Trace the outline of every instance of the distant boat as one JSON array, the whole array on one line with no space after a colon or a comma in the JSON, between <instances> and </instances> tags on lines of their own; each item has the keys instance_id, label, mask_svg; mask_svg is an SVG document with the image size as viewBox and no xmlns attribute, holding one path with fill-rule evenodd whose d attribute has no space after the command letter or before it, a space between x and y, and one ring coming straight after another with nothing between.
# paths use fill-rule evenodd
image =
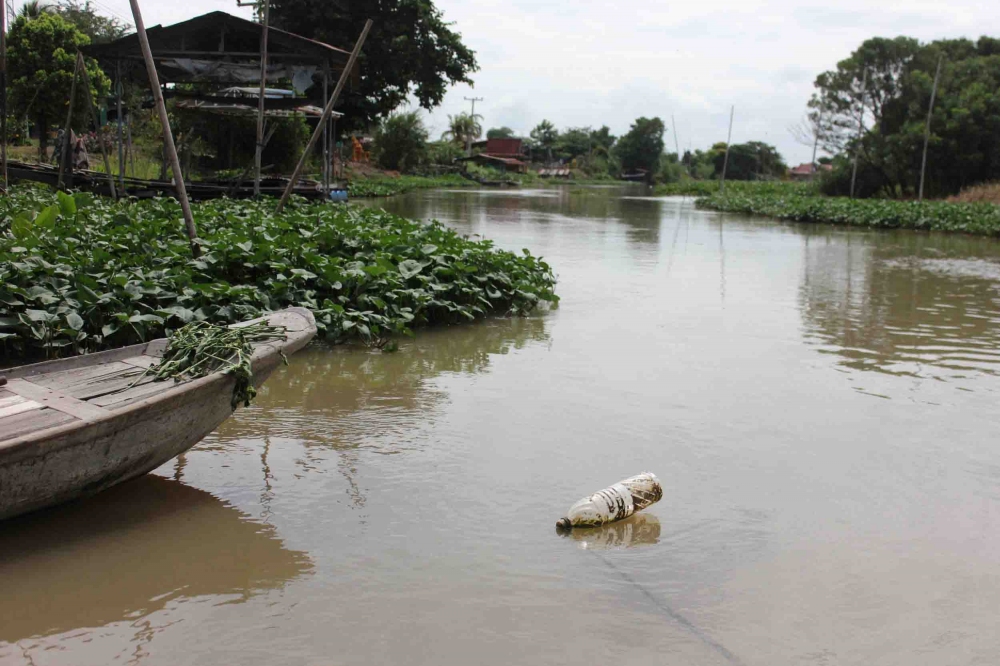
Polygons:
<instances>
[{"instance_id":1,"label":"distant boat","mask_svg":"<svg viewBox=\"0 0 1000 666\"><path fill-rule=\"evenodd\" d=\"M621 174L620 179L625 181L632 182L646 182L649 177L649 173L647 171L639 169L637 172L629 174Z\"/></svg>"},{"instance_id":2,"label":"distant boat","mask_svg":"<svg viewBox=\"0 0 1000 666\"><path fill-rule=\"evenodd\" d=\"M134 385L139 372L157 363L167 345L166 338L148 343L71 358L0 370L0 519L93 494L150 471L195 445L233 414L232 400L235 377L222 372L183 382L145 380ZM281 354L290 355L304 346L316 335L315 319L306 308L290 308L253 321L286 327L286 339L256 344L252 360L254 384L260 386L281 362Z\"/></svg>"}]
</instances>

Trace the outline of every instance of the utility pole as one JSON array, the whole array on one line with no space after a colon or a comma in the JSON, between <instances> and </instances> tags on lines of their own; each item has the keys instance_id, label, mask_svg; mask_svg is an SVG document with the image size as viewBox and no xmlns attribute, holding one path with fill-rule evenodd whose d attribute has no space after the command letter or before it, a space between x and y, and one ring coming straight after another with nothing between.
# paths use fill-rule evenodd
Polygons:
<instances>
[{"instance_id":1,"label":"utility pole","mask_svg":"<svg viewBox=\"0 0 1000 666\"><path fill-rule=\"evenodd\" d=\"M731 109L731 114L729 126L729 131L727 139L725 156L724 159L724 166L721 179L720 188L720 192L724 192L726 175L728 166L728 162L730 150L731 140L733 121L735 109L735 105L733 105Z\"/></svg>"},{"instance_id":2,"label":"utility pole","mask_svg":"<svg viewBox=\"0 0 1000 666\"><path fill-rule=\"evenodd\" d=\"M814 144L812 154L812 160L811 162L813 175L814 179L818 171L818 166L816 160L818 145L820 139L820 135L822 119L822 113L818 111L817 122L814 128Z\"/></svg>"},{"instance_id":3,"label":"utility pole","mask_svg":"<svg viewBox=\"0 0 1000 666\"><path fill-rule=\"evenodd\" d=\"M260 83L258 105L258 115L256 129L254 194L255 198L260 196L260 187L265 116L266 81L268 56L269 10L270 0L261 0L263 8L261 12L262 24L262 29L260 51Z\"/></svg>"},{"instance_id":4,"label":"utility pole","mask_svg":"<svg viewBox=\"0 0 1000 666\"><path fill-rule=\"evenodd\" d=\"M478 101L483 101L484 98L478 97L464 97L463 99L471 102L471 120L473 125L475 122L475 103ZM467 156L471 156L471 144L472 140L471 131L471 126L470 131L467 137L466 148Z\"/></svg>"},{"instance_id":5,"label":"utility pole","mask_svg":"<svg viewBox=\"0 0 1000 666\"><path fill-rule=\"evenodd\" d=\"M865 69L863 79L860 102L861 102L858 124L857 143L855 147L855 151L853 163L853 168L850 191L850 198L854 199L856 179L858 167L858 159L860 150L860 146L863 129L863 120L865 105L865 97L867 86L867 69Z\"/></svg>"},{"instance_id":6,"label":"utility pole","mask_svg":"<svg viewBox=\"0 0 1000 666\"><path fill-rule=\"evenodd\" d=\"M926 124L923 151L918 200L922 202L924 193L925 174L926 170L928 146L929 142L932 116L941 69L943 59L943 55L939 57L933 85Z\"/></svg>"}]
</instances>

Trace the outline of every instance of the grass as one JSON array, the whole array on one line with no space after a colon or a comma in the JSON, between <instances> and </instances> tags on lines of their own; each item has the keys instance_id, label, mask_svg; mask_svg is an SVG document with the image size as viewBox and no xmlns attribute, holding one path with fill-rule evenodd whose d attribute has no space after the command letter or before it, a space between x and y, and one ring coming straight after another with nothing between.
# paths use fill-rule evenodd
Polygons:
<instances>
[{"instance_id":1,"label":"grass","mask_svg":"<svg viewBox=\"0 0 1000 666\"><path fill-rule=\"evenodd\" d=\"M727 192L697 199L696 206L719 211L759 215L799 222L832 224L874 228L956 232L1000 237L1000 206L984 202L906 201L879 199L851 199L843 197L827 197L804 194L793 191L783 193L744 191L727 188Z\"/></svg>"},{"instance_id":2,"label":"grass","mask_svg":"<svg viewBox=\"0 0 1000 666\"><path fill-rule=\"evenodd\" d=\"M195 320L227 325L295 305L313 310L322 336L333 341L359 340L378 346L419 326L455 324L493 315L524 315L543 302L555 302L555 278L549 266L526 250L516 254L495 248L489 240L469 240L437 223L419 223L376 209L334 206L294 199L281 215L273 215L274 200L238 201L223 199L193 204L202 256L193 260L178 203L172 199L114 201L84 193L69 195L37 187L15 186L0 202L0 358L51 357L117 347L162 336Z\"/></svg>"},{"instance_id":3,"label":"grass","mask_svg":"<svg viewBox=\"0 0 1000 666\"><path fill-rule=\"evenodd\" d=\"M791 194L804 195L817 194L818 190L814 183L806 183L787 181L727 181L725 185L725 193L730 194L763 194L784 195ZM656 185L652 194L658 196L687 196L710 197L720 193L720 182L715 180L708 181L686 180L675 183Z\"/></svg>"},{"instance_id":4,"label":"grass","mask_svg":"<svg viewBox=\"0 0 1000 666\"><path fill-rule=\"evenodd\" d=\"M1000 182L996 182L977 185L963 189L958 195L949 197L948 201L962 203L985 202L1000 205Z\"/></svg>"},{"instance_id":5,"label":"grass","mask_svg":"<svg viewBox=\"0 0 1000 666\"><path fill-rule=\"evenodd\" d=\"M477 187L476 183L456 174L450 174L439 176L377 176L351 179L348 185L349 197L387 197L418 189L461 187Z\"/></svg>"}]
</instances>

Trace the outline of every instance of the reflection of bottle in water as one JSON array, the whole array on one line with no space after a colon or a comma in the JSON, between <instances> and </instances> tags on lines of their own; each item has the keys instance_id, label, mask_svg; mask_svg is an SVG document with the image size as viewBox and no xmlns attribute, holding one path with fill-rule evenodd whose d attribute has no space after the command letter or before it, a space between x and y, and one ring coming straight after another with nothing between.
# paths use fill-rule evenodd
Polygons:
<instances>
[{"instance_id":1,"label":"reflection of bottle in water","mask_svg":"<svg viewBox=\"0 0 1000 666\"><path fill-rule=\"evenodd\" d=\"M662 499L662 487L656 476L651 473L643 473L619 482L590 496L579 501L570 508L567 516L557 522L557 529L569 529L573 527L595 527L624 519Z\"/></svg>"},{"instance_id":2,"label":"reflection of bottle in water","mask_svg":"<svg viewBox=\"0 0 1000 666\"><path fill-rule=\"evenodd\" d=\"M656 516L651 514L635 514L627 519L599 527L593 528L580 528L562 532L579 544L580 549L591 550L612 550L639 547L658 543L661 531L660 523Z\"/></svg>"}]
</instances>

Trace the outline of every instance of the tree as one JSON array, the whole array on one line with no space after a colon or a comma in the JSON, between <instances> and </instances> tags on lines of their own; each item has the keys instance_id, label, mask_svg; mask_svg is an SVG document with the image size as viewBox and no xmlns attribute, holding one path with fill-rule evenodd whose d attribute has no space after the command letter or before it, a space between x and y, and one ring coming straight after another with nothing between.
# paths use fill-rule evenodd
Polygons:
<instances>
[{"instance_id":1,"label":"tree","mask_svg":"<svg viewBox=\"0 0 1000 666\"><path fill-rule=\"evenodd\" d=\"M548 120L542 120L530 133L530 137L536 146L545 152L549 161L552 161L552 152L559 138L559 134L554 125Z\"/></svg>"},{"instance_id":2,"label":"tree","mask_svg":"<svg viewBox=\"0 0 1000 666\"><path fill-rule=\"evenodd\" d=\"M29 0L22 5L14 19L23 18L27 20L37 18L45 13L50 13L54 11L53 6L48 3L37 0Z\"/></svg>"},{"instance_id":3,"label":"tree","mask_svg":"<svg viewBox=\"0 0 1000 666\"><path fill-rule=\"evenodd\" d=\"M381 123L374 134L373 157L382 168L405 172L419 165L426 159L429 134L418 111L392 114Z\"/></svg>"},{"instance_id":4,"label":"tree","mask_svg":"<svg viewBox=\"0 0 1000 666\"><path fill-rule=\"evenodd\" d=\"M859 191L868 194L879 192L890 196L913 195L918 190L926 116L937 63L941 58L943 64L931 126L926 188L930 194L953 194L966 185L1000 178L1000 40L984 37L975 42L963 39L922 44L908 37L867 40L833 71L822 73L816 80L817 91L809 105L815 115L822 113L821 140L826 151L846 158L836 163L833 175L824 184L828 191L843 193L850 192L850 159L856 152L859 158ZM867 71L868 82L864 115L859 115L861 83ZM861 120L864 126L860 140L856 138Z\"/></svg>"},{"instance_id":5,"label":"tree","mask_svg":"<svg viewBox=\"0 0 1000 666\"><path fill-rule=\"evenodd\" d=\"M733 144L730 148L728 162L728 166L725 165L725 144L717 144L722 149L716 149L713 160L715 169L714 178L721 178L724 166L726 166L726 180L763 180L783 177L788 168L783 159L775 147L761 142L754 141L741 144Z\"/></svg>"},{"instance_id":6,"label":"tree","mask_svg":"<svg viewBox=\"0 0 1000 666\"><path fill-rule=\"evenodd\" d=\"M651 174L655 174L659 169L660 160L664 149L664 138L665 128L662 120L655 117L651 119L640 117L631 126L629 132L622 136L617 143L615 151L621 163L622 172L633 173L640 169L644 170Z\"/></svg>"},{"instance_id":7,"label":"tree","mask_svg":"<svg viewBox=\"0 0 1000 666\"><path fill-rule=\"evenodd\" d=\"M474 116L467 113L461 113L454 116L449 115L449 129L441 135L443 140L450 140L464 146L469 143L478 139L482 133L482 127L478 120L482 117L477 114Z\"/></svg>"},{"instance_id":8,"label":"tree","mask_svg":"<svg viewBox=\"0 0 1000 666\"><path fill-rule=\"evenodd\" d=\"M347 50L352 48L368 18L374 22L359 59L359 78L337 106L345 115L346 129L362 129L385 117L410 98L415 98L422 108L430 109L440 104L448 88L455 83L473 83L470 75L478 70L475 53L463 44L459 33L455 32L430 0L381 0L375 3L356 0L272 0L270 14L273 26Z\"/></svg>"},{"instance_id":9,"label":"tree","mask_svg":"<svg viewBox=\"0 0 1000 666\"><path fill-rule=\"evenodd\" d=\"M606 156L608 156L616 141L616 137L611 135L609 126L603 126L598 130L591 131L591 140L594 150L602 153Z\"/></svg>"},{"instance_id":10,"label":"tree","mask_svg":"<svg viewBox=\"0 0 1000 666\"><path fill-rule=\"evenodd\" d=\"M514 130L508 127L504 126L497 128L492 128L488 130L486 135L487 139L515 138L516 134Z\"/></svg>"},{"instance_id":11,"label":"tree","mask_svg":"<svg viewBox=\"0 0 1000 666\"><path fill-rule=\"evenodd\" d=\"M98 13L92 4L91 0L60 0L59 4L52 6L52 10L75 25L78 29L89 38L91 43L98 44L110 42L125 36L131 29L131 25L116 18L104 16Z\"/></svg>"},{"instance_id":12,"label":"tree","mask_svg":"<svg viewBox=\"0 0 1000 666\"><path fill-rule=\"evenodd\" d=\"M34 117L39 133L39 159L44 162L49 126L64 123L78 48L89 43L89 39L71 23L57 14L44 12L35 18L17 17L8 34L8 63L13 111L19 116ZM85 63L92 87L90 93L94 100L110 91L110 81L94 60ZM81 119L86 103L81 79L78 84L77 102L73 117Z\"/></svg>"},{"instance_id":13,"label":"tree","mask_svg":"<svg viewBox=\"0 0 1000 666\"><path fill-rule=\"evenodd\" d=\"M556 152L561 159L570 160L583 156L589 155L592 147L591 132L591 127L584 127L582 128L570 128L561 133L558 138L556 144Z\"/></svg>"}]
</instances>

